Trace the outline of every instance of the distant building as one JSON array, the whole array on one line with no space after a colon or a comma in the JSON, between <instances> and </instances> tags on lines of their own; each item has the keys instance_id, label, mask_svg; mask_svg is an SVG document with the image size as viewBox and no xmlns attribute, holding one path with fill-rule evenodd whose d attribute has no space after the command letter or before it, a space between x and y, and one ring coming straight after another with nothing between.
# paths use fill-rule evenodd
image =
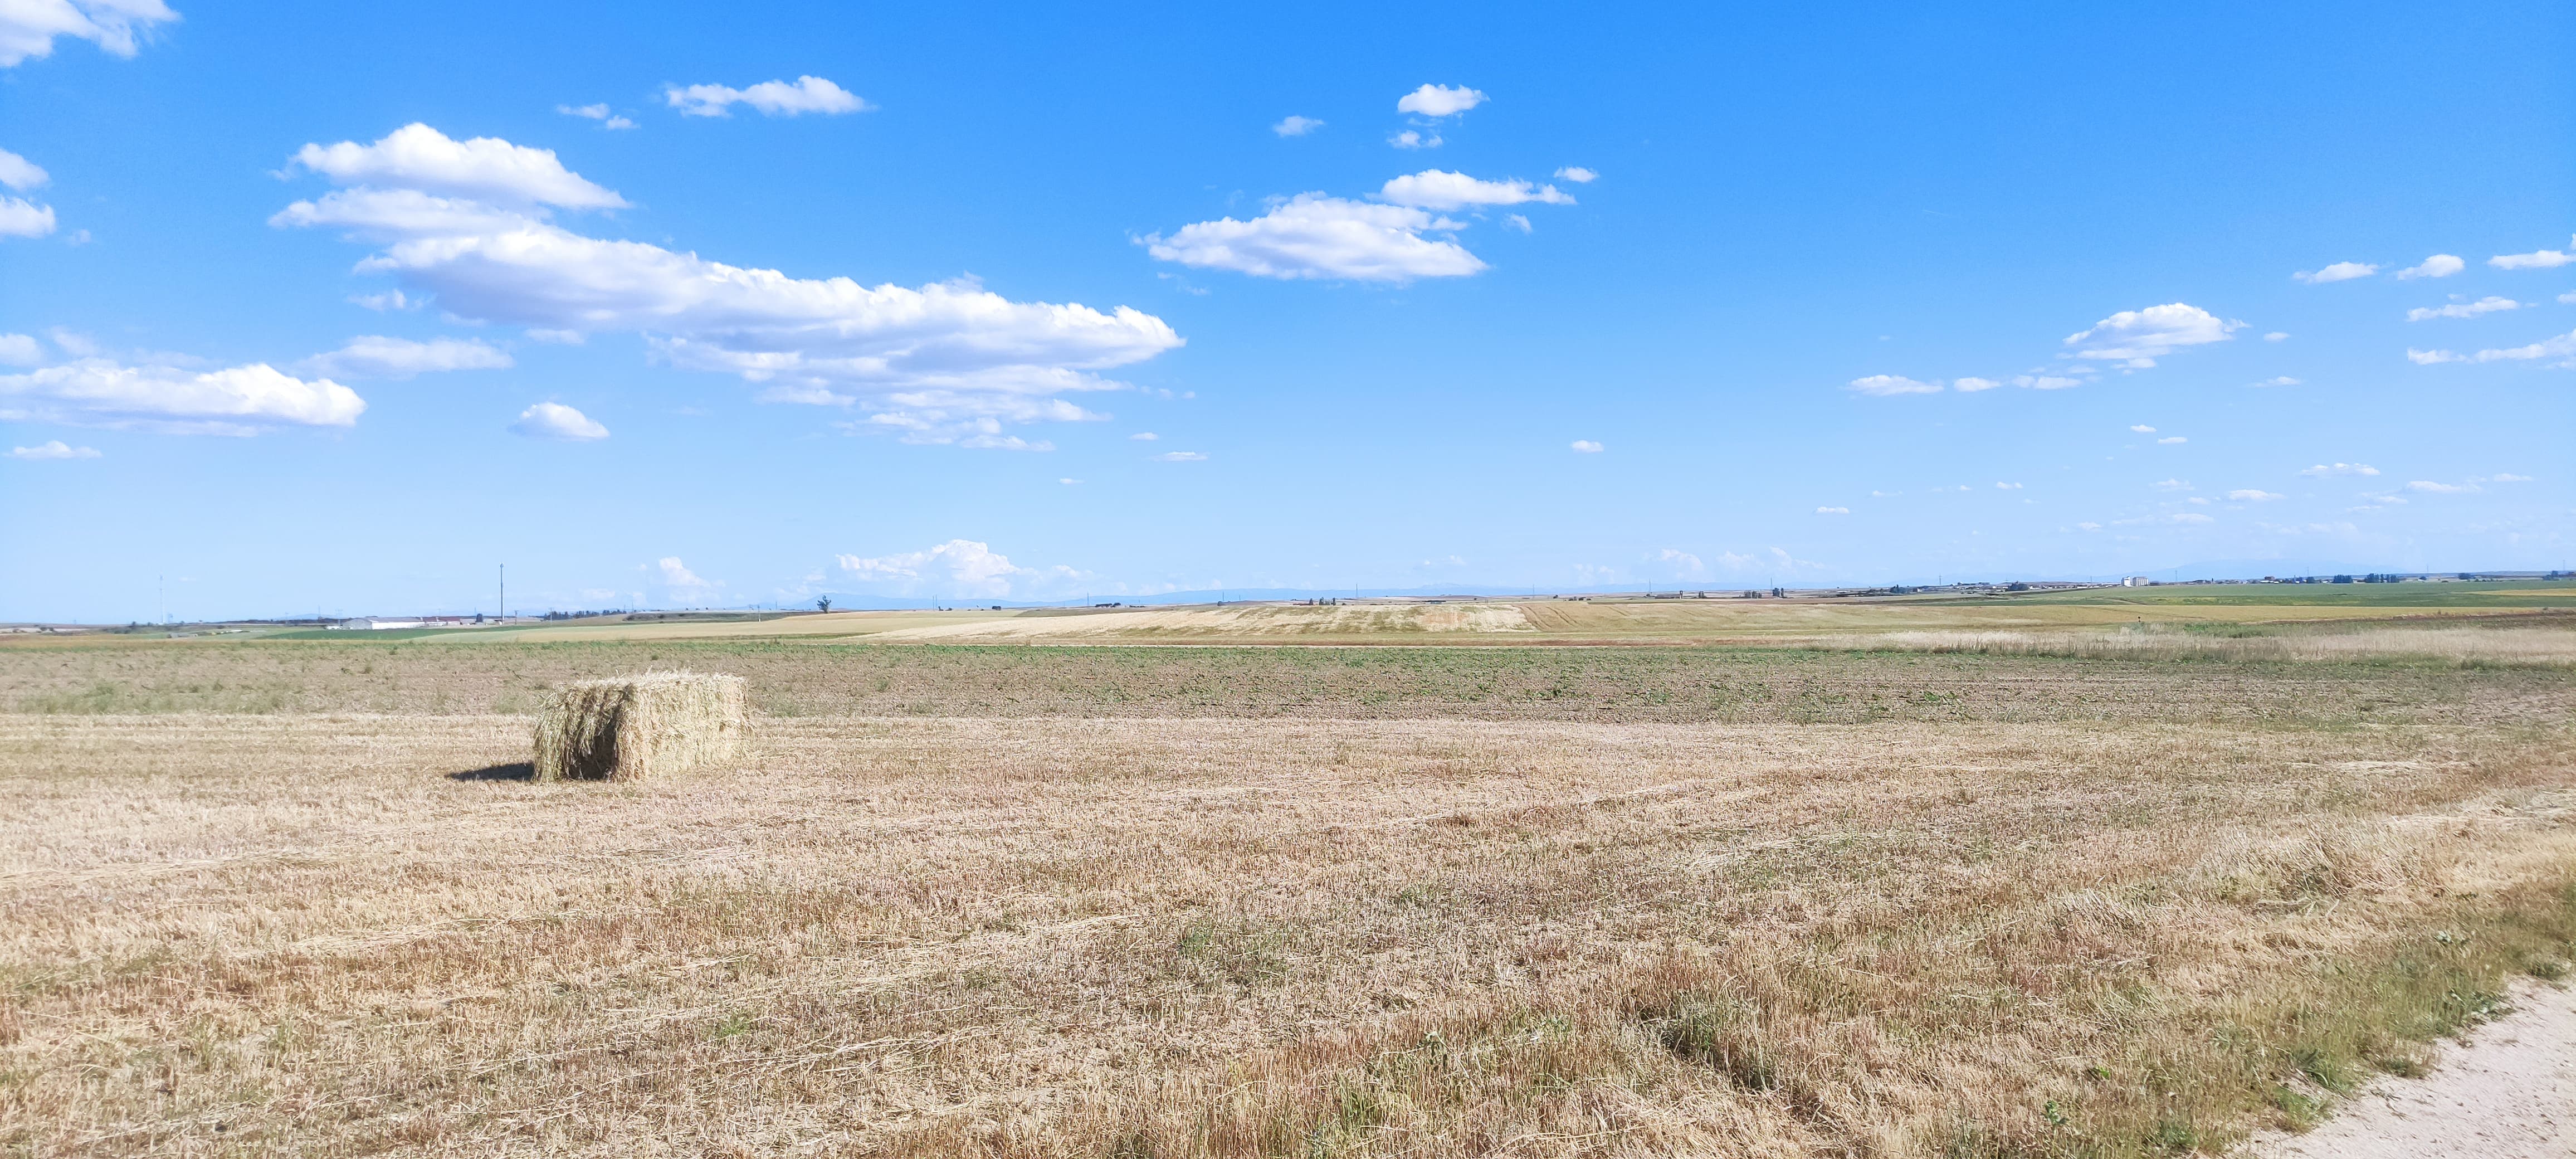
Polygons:
<instances>
[{"instance_id":1,"label":"distant building","mask_svg":"<svg viewBox=\"0 0 2576 1159\"><path fill-rule=\"evenodd\" d=\"M2149 586L2151 581L2147 577L2141 576L2131 576L2121 580L2119 586L2126 587L2142 587Z\"/></svg>"},{"instance_id":2,"label":"distant building","mask_svg":"<svg viewBox=\"0 0 2576 1159\"><path fill-rule=\"evenodd\" d=\"M346 630L380 630L421 628L427 626L424 620L413 618L402 619L371 617L359 617L341 621L334 627Z\"/></svg>"}]
</instances>

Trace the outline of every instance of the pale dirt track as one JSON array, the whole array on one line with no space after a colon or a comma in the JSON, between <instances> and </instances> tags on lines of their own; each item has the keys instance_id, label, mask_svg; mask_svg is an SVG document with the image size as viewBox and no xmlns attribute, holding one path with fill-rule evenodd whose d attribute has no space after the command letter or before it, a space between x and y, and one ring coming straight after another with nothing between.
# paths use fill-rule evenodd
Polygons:
<instances>
[{"instance_id":1,"label":"pale dirt track","mask_svg":"<svg viewBox=\"0 0 2576 1159\"><path fill-rule=\"evenodd\" d=\"M2353 1096L2328 1122L2303 1135L2268 1134L2243 1148L2239 1159L2565 1159L2576 1154L2576 988L2526 984L2514 991L2515 1011L2471 1034L2467 1043L2441 1049L2434 1071L2419 1079L2382 1079Z\"/></svg>"}]
</instances>

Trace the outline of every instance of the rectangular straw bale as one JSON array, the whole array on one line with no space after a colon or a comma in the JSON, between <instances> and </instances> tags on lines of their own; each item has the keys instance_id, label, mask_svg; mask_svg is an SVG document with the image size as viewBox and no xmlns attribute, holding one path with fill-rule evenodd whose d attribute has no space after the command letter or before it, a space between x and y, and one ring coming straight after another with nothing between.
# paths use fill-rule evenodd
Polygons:
<instances>
[{"instance_id":1,"label":"rectangular straw bale","mask_svg":"<svg viewBox=\"0 0 2576 1159\"><path fill-rule=\"evenodd\" d=\"M540 719L534 737L534 770L537 781L567 779L644 780L740 759L749 725L745 682L738 676L680 671L574 683L561 688Z\"/></svg>"}]
</instances>

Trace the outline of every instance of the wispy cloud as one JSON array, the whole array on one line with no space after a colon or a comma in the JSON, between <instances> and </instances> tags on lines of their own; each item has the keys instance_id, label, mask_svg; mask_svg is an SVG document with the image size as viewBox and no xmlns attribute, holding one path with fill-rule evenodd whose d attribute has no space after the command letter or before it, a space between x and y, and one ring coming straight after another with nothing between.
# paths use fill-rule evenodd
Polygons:
<instances>
[{"instance_id":1,"label":"wispy cloud","mask_svg":"<svg viewBox=\"0 0 2576 1159\"><path fill-rule=\"evenodd\" d=\"M2345 261L2331 264L2317 270L2297 272L2292 275L2295 280L2309 284L2323 284L2365 278L2377 273L2380 267L2374 264Z\"/></svg>"}]
</instances>

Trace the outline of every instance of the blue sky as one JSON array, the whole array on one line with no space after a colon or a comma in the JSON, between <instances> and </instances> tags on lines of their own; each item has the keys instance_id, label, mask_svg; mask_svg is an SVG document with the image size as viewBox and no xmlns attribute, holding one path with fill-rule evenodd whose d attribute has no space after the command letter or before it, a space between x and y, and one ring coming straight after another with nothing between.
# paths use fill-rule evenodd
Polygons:
<instances>
[{"instance_id":1,"label":"blue sky","mask_svg":"<svg viewBox=\"0 0 2576 1159\"><path fill-rule=\"evenodd\" d=\"M1039 600L1212 588L1745 586L2137 573L2193 565L2554 569L2576 560L2576 12L2563 4L2160 6L2115 11L1701 8L1670 14L1483 5L1388 18L1360 5L1212 17L1195 7L956 15L919 6L218 6L177 0L39 0L0 25L0 619L491 610L493 565L508 563L514 609L924 598Z\"/></svg>"}]
</instances>

